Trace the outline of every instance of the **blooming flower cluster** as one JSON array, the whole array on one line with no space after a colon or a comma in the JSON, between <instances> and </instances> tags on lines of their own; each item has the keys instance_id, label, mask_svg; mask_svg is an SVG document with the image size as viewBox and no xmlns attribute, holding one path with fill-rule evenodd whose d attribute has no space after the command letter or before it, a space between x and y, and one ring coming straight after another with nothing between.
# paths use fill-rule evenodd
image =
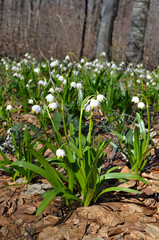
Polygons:
<instances>
[{"instance_id":1,"label":"blooming flower cluster","mask_svg":"<svg viewBox=\"0 0 159 240\"><path fill-rule=\"evenodd\" d=\"M53 102L55 98L52 94L49 94L45 97L48 102L51 103Z\"/></svg>"},{"instance_id":2,"label":"blooming flower cluster","mask_svg":"<svg viewBox=\"0 0 159 240\"><path fill-rule=\"evenodd\" d=\"M134 96L131 101L138 104L138 106L137 104L138 108L143 109L145 106L144 102L141 102L137 96Z\"/></svg>"},{"instance_id":3,"label":"blooming flower cluster","mask_svg":"<svg viewBox=\"0 0 159 240\"><path fill-rule=\"evenodd\" d=\"M82 89L83 87L82 88L82 83L78 82L80 83L72 82L71 81L70 87L73 88Z\"/></svg>"},{"instance_id":4,"label":"blooming flower cluster","mask_svg":"<svg viewBox=\"0 0 159 240\"><path fill-rule=\"evenodd\" d=\"M86 112L90 112L92 110L98 110L101 106L101 102L105 100L105 96L101 94L99 94L98 96L97 94L97 99L90 99L84 106L85 113Z\"/></svg>"},{"instance_id":5,"label":"blooming flower cluster","mask_svg":"<svg viewBox=\"0 0 159 240\"><path fill-rule=\"evenodd\" d=\"M33 105L32 108L32 112L37 114L42 112L42 108L38 105Z\"/></svg>"}]
</instances>

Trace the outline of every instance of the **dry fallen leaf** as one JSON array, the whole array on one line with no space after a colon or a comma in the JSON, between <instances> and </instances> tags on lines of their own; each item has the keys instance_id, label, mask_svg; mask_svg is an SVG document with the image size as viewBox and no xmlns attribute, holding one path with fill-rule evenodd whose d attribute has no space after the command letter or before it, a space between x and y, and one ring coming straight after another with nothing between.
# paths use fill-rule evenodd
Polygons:
<instances>
[{"instance_id":1,"label":"dry fallen leaf","mask_svg":"<svg viewBox=\"0 0 159 240\"><path fill-rule=\"evenodd\" d=\"M150 234L153 238L158 239L159 239L159 227L155 226L151 224L147 224L145 230L146 232Z\"/></svg>"}]
</instances>

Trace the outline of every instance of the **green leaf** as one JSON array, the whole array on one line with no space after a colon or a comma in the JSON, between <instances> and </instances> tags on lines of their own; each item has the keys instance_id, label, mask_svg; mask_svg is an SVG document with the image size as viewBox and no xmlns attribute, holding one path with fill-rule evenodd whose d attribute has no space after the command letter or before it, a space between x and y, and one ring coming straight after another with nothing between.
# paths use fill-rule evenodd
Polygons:
<instances>
[{"instance_id":1,"label":"green leaf","mask_svg":"<svg viewBox=\"0 0 159 240\"><path fill-rule=\"evenodd\" d=\"M83 101L84 95L82 89L78 89L78 103L80 107Z\"/></svg>"},{"instance_id":2,"label":"green leaf","mask_svg":"<svg viewBox=\"0 0 159 240\"><path fill-rule=\"evenodd\" d=\"M38 209L37 208L36 216L40 214L48 205L53 199L54 197L58 195L58 194L62 192L63 188L56 188L54 189L49 192L41 203Z\"/></svg>"},{"instance_id":3,"label":"green leaf","mask_svg":"<svg viewBox=\"0 0 159 240\"><path fill-rule=\"evenodd\" d=\"M59 130L61 126L62 114L57 111L55 111L54 114L53 118L52 118L54 123L57 130Z\"/></svg>"},{"instance_id":4,"label":"green leaf","mask_svg":"<svg viewBox=\"0 0 159 240\"><path fill-rule=\"evenodd\" d=\"M149 185L149 183L144 179L143 178L136 174L128 173L109 173L107 174L107 173L105 174L100 176L100 182L104 180L104 181L110 179L135 179L139 181L143 181L142 182Z\"/></svg>"},{"instance_id":5,"label":"green leaf","mask_svg":"<svg viewBox=\"0 0 159 240\"><path fill-rule=\"evenodd\" d=\"M143 120L142 120L140 115L137 113L136 114L137 118L140 129L141 139L145 140L144 141L144 146L146 142L146 133L145 126Z\"/></svg>"},{"instance_id":6,"label":"green leaf","mask_svg":"<svg viewBox=\"0 0 159 240\"><path fill-rule=\"evenodd\" d=\"M120 191L132 193L141 194L141 192L133 189L121 187L111 187L106 189L105 189L96 197L94 202L96 202L99 197L103 194L109 192L116 191Z\"/></svg>"},{"instance_id":7,"label":"green leaf","mask_svg":"<svg viewBox=\"0 0 159 240\"><path fill-rule=\"evenodd\" d=\"M117 132L111 129L111 132L115 134L117 137L123 141L125 140L125 136L124 136Z\"/></svg>"},{"instance_id":8,"label":"green leaf","mask_svg":"<svg viewBox=\"0 0 159 240\"><path fill-rule=\"evenodd\" d=\"M1 149L0 148L0 153L3 157L4 160L2 161L0 161L1 165L3 163L5 165L9 165L13 162L9 160Z\"/></svg>"},{"instance_id":9,"label":"green leaf","mask_svg":"<svg viewBox=\"0 0 159 240\"><path fill-rule=\"evenodd\" d=\"M31 163L26 162L22 161L18 161L13 163L12 162L11 166L15 166L27 168L28 169L39 174L48 180L53 187L57 187L61 186L60 187L64 185L61 180L61 178L59 182L59 175L58 178L55 176L57 176L57 172L56 175L54 174L47 171Z\"/></svg>"}]
</instances>

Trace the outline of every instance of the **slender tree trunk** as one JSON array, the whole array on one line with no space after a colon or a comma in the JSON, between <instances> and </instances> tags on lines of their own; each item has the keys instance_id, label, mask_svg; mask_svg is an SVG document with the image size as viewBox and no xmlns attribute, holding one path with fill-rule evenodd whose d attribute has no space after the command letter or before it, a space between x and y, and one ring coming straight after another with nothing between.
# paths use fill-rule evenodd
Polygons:
<instances>
[{"instance_id":1,"label":"slender tree trunk","mask_svg":"<svg viewBox=\"0 0 159 240\"><path fill-rule=\"evenodd\" d=\"M144 49L144 45L146 28L147 23L150 0L135 0L132 13L131 23L128 37L127 44L126 54L126 58L128 62L141 62L143 58Z\"/></svg>"},{"instance_id":2,"label":"slender tree trunk","mask_svg":"<svg viewBox=\"0 0 159 240\"><path fill-rule=\"evenodd\" d=\"M114 25L114 21L117 15L119 0L103 0L101 5L101 9L98 24L98 31L95 51L95 55L98 56L99 56L101 51L105 51L107 55L108 60L112 59L111 58L111 54L112 38L113 29Z\"/></svg>"}]
</instances>

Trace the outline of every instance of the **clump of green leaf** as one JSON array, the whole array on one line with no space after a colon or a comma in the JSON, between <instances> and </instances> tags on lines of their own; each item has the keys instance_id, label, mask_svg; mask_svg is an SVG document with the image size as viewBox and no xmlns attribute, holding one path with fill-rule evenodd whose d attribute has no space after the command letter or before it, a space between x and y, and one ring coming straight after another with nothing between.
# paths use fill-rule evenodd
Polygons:
<instances>
[{"instance_id":1,"label":"clump of green leaf","mask_svg":"<svg viewBox=\"0 0 159 240\"><path fill-rule=\"evenodd\" d=\"M31 171L38 173L49 181L53 188L50 192L46 194L44 199L39 207L37 211L37 215L42 212L55 196L59 195L64 198L67 205L70 206L73 201L77 201L84 206L88 206L92 203L96 202L100 195L112 191L123 191L133 193L138 193L140 192L133 189L120 187L112 187L101 190L104 183L110 179L118 179L122 180L130 178L143 181L144 183L148 183L139 176L131 173L113 173L114 168L108 170L105 174L101 175L102 166L105 154L104 151L106 147L110 144L111 139L107 139L102 142L99 134L95 145L96 139L94 135L93 114L93 109L90 113L90 118L88 135L86 138L82 133L82 119L84 107L90 98L89 96L82 102L78 133L78 135L72 123L69 126L70 137L68 137L65 125L64 116L63 119L64 129L66 140L64 140L59 132L56 128L52 119L51 119L54 130L56 134L56 142L42 141L44 145L51 149L56 156L51 158L45 159L42 154L41 154L31 147L27 148L30 153L36 158L40 165L35 165L29 162L23 161L17 161L11 164L12 167L22 167ZM57 165L65 170L65 175L61 174L61 172L53 168L50 163L56 164ZM64 115L64 111L61 112Z\"/></svg>"}]
</instances>

